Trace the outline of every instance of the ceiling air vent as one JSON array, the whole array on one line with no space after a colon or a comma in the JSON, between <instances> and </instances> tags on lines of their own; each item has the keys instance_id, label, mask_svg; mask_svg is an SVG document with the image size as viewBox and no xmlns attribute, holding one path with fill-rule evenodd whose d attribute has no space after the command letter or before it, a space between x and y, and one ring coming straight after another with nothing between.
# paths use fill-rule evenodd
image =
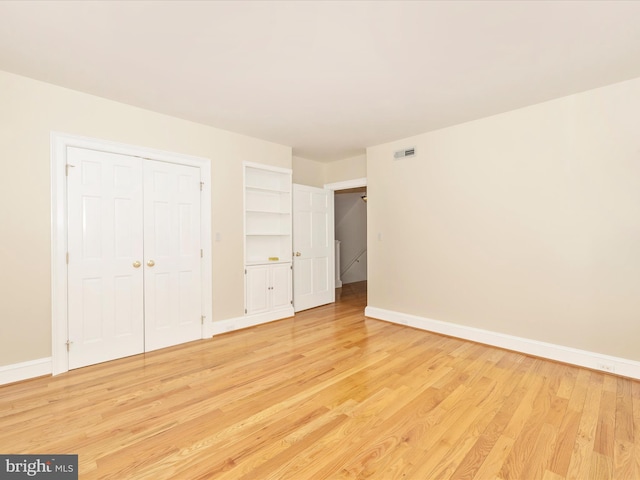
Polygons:
<instances>
[{"instance_id":1,"label":"ceiling air vent","mask_svg":"<svg viewBox=\"0 0 640 480\"><path fill-rule=\"evenodd\" d=\"M394 152L394 159L399 160L397 159L408 158L416 156L416 151L415 147L411 147L411 148L404 149Z\"/></svg>"}]
</instances>

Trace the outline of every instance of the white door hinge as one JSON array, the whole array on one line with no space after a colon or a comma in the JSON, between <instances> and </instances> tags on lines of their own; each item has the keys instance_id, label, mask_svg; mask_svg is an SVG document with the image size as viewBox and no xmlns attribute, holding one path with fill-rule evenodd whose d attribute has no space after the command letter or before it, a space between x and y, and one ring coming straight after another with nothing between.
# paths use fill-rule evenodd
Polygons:
<instances>
[{"instance_id":1,"label":"white door hinge","mask_svg":"<svg viewBox=\"0 0 640 480\"><path fill-rule=\"evenodd\" d=\"M206 316L202 315L201 318L201 324L204 324Z\"/></svg>"},{"instance_id":2,"label":"white door hinge","mask_svg":"<svg viewBox=\"0 0 640 480\"><path fill-rule=\"evenodd\" d=\"M202 259L204 255L203 254L203 249L200 249L200 256Z\"/></svg>"},{"instance_id":3,"label":"white door hinge","mask_svg":"<svg viewBox=\"0 0 640 480\"><path fill-rule=\"evenodd\" d=\"M69 340L68 340L64 343L66 344L67 352L71 351L70 350L70 347L73 342Z\"/></svg>"},{"instance_id":4,"label":"white door hinge","mask_svg":"<svg viewBox=\"0 0 640 480\"><path fill-rule=\"evenodd\" d=\"M66 263L68 266L69 262L69 252L66 252Z\"/></svg>"},{"instance_id":5,"label":"white door hinge","mask_svg":"<svg viewBox=\"0 0 640 480\"><path fill-rule=\"evenodd\" d=\"M65 167L65 176L68 176L69 172L69 168L74 168L75 166L70 164L66 164Z\"/></svg>"},{"instance_id":6,"label":"white door hinge","mask_svg":"<svg viewBox=\"0 0 640 480\"><path fill-rule=\"evenodd\" d=\"M204 183L205 182L200 182L200 191L203 191Z\"/></svg>"}]
</instances>

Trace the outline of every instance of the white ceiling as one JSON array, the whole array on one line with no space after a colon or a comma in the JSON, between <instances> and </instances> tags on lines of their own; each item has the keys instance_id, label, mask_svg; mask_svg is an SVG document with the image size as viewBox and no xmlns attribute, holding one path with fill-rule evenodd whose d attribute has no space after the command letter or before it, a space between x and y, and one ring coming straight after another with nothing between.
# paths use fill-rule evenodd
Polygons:
<instances>
[{"instance_id":1,"label":"white ceiling","mask_svg":"<svg viewBox=\"0 0 640 480\"><path fill-rule=\"evenodd\" d=\"M295 155L323 162L361 154L370 146L640 76L640 2L592 1L466 1L394 2L264 1L251 2L173 1L69 1L0 1L0 69L190 120L292 146Z\"/></svg>"}]
</instances>

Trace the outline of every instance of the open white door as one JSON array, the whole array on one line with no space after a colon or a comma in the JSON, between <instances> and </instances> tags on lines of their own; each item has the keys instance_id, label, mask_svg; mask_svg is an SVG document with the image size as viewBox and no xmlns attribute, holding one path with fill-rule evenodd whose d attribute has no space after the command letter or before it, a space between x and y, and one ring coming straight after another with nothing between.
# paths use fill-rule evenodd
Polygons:
<instances>
[{"instance_id":1,"label":"open white door","mask_svg":"<svg viewBox=\"0 0 640 480\"><path fill-rule=\"evenodd\" d=\"M294 311L299 311L334 302L335 298L334 223L334 191L308 186L293 184L293 287Z\"/></svg>"}]
</instances>

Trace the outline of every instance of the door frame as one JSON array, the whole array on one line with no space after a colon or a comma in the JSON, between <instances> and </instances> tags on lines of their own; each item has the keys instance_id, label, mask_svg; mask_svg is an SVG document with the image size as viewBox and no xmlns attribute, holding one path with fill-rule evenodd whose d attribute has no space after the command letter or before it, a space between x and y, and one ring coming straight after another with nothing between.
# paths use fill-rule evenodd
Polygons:
<instances>
[{"instance_id":1,"label":"door frame","mask_svg":"<svg viewBox=\"0 0 640 480\"><path fill-rule=\"evenodd\" d=\"M328 184L324 184L324 188L335 191L351 189L352 188L367 187L367 178L365 177L360 178L332 183ZM367 250L368 248L368 232L367 234ZM333 239L335 245L335 230ZM335 202L334 204L334 210L335 208ZM368 215L368 209L367 212ZM335 219L335 213L334 216Z\"/></svg>"},{"instance_id":2,"label":"door frame","mask_svg":"<svg viewBox=\"0 0 640 480\"><path fill-rule=\"evenodd\" d=\"M340 190L344 190L353 188L366 187L367 185L367 178L365 177L356 179L343 181L326 184L324 184L323 188L335 191Z\"/></svg>"},{"instance_id":3,"label":"door frame","mask_svg":"<svg viewBox=\"0 0 640 480\"><path fill-rule=\"evenodd\" d=\"M51 328L52 348L52 374L56 375L68 371L68 355L66 344L68 338L67 283L67 187L66 183L67 147L75 147L125 155L200 168L203 185L201 197L201 243L203 251L201 276L202 286L201 308L204 318L202 334L203 338L212 334L211 322L212 317L211 204L211 163L210 159L85 137L56 132L51 132L51 292L52 318Z\"/></svg>"}]
</instances>

